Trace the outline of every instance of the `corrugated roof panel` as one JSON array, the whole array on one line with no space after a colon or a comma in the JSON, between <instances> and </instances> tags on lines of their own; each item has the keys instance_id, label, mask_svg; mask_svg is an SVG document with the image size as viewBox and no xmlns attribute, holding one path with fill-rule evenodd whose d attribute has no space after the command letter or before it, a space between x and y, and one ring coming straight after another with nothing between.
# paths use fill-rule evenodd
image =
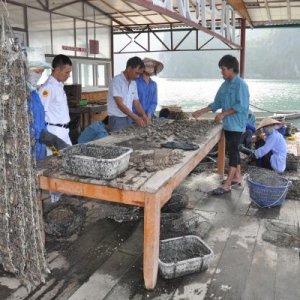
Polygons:
<instances>
[{"instance_id":1,"label":"corrugated roof panel","mask_svg":"<svg viewBox=\"0 0 300 300\"><path fill-rule=\"evenodd\" d=\"M250 17L253 22L260 22L266 20L268 20L268 16L267 11L266 9L256 8L251 8L251 11L250 9L248 10L249 12Z\"/></svg>"},{"instance_id":2,"label":"corrugated roof panel","mask_svg":"<svg viewBox=\"0 0 300 300\"><path fill-rule=\"evenodd\" d=\"M288 20L288 16L287 9L286 7L282 8L270 8L270 12L272 21L281 21Z\"/></svg>"},{"instance_id":3,"label":"corrugated roof panel","mask_svg":"<svg viewBox=\"0 0 300 300\"><path fill-rule=\"evenodd\" d=\"M133 18L136 24L151 24L151 21L141 16L139 17L135 17Z\"/></svg>"},{"instance_id":4,"label":"corrugated roof panel","mask_svg":"<svg viewBox=\"0 0 300 300\"><path fill-rule=\"evenodd\" d=\"M132 7L131 9L130 6L127 5L126 1L116 0L101 0L101 2L105 2L103 3L107 4L112 7L117 11L123 12L132 11Z\"/></svg>"},{"instance_id":5,"label":"corrugated roof panel","mask_svg":"<svg viewBox=\"0 0 300 300\"><path fill-rule=\"evenodd\" d=\"M291 9L291 16L293 20L300 20L300 7L298 8L294 7L292 11Z\"/></svg>"},{"instance_id":6,"label":"corrugated roof panel","mask_svg":"<svg viewBox=\"0 0 300 300\"><path fill-rule=\"evenodd\" d=\"M14 0L15 3L18 3L23 5L25 4L29 6L39 8L43 8L43 7L38 1L34 0L29 0L25 1L26 3L25 2L24 4L24 0Z\"/></svg>"},{"instance_id":7,"label":"corrugated roof panel","mask_svg":"<svg viewBox=\"0 0 300 300\"><path fill-rule=\"evenodd\" d=\"M273 8L283 7L287 8L287 3L285 2L279 1L275 1L277 2L268 2L268 6L271 8L275 7Z\"/></svg>"},{"instance_id":8,"label":"corrugated roof panel","mask_svg":"<svg viewBox=\"0 0 300 300\"><path fill-rule=\"evenodd\" d=\"M64 5L72 4L75 1L69 0L53 0L49 1L49 9L51 10L56 8L57 7ZM36 2L38 2L37 0Z\"/></svg>"},{"instance_id":9,"label":"corrugated roof panel","mask_svg":"<svg viewBox=\"0 0 300 300\"><path fill-rule=\"evenodd\" d=\"M66 6L60 9L55 10L56 13L59 13L67 15L71 15L75 17L82 18L83 18L83 14L82 3L74 3L74 4Z\"/></svg>"},{"instance_id":10,"label":"corrugated roof panel","mask_svg":"<svg viewBox=\"0 0 300 300\"><path fill-rule=\"evenodd\" d=\"M89 0L88 2L100 9L100 10L105 12L109 14L114 13L117 11L112 7L109 6L101 1L97 0Z\"/></svg>"}]
</instances>

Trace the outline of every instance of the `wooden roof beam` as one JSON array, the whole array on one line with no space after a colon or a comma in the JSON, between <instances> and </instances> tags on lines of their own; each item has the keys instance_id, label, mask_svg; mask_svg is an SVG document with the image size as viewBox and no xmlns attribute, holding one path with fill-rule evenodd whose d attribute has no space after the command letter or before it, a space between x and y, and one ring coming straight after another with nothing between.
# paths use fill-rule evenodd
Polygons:
<instances>
[{"instance_id":1,"label":"wooden roof beam","mask_svg":"<svg viewBox=\"0 0 300 300\"><path fill-rule=\"evenodd\" d=\"M227 2L233 9L239 13L242 18L246 19L246 20L252 28L253 26L252 21L243 0L228 0Z\"/></svg>"}]
</instances>

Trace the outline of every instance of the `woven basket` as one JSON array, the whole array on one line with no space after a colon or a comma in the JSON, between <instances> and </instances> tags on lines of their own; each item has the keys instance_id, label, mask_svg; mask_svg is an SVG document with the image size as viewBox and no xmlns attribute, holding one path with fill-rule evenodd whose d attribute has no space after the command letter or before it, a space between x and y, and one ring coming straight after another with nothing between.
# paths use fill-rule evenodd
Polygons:
<instances>
[{"instance_id":1,"label":"woven basket","mask_svg":"<svg viewBox=\"0 0 300 300\"><path fill-rule=\"evenodd\" d=\"M281 205L284 201L286 197L288 190L288 189L291 185L291 181L283 177L279 177L282 181L282 185L280 186L269 186L261 184L256 182L248 175L247 178L247 184L248 184L251 201L255 203L258 206L262 208L268 207L272 207Z\"/></svg>"}]
</instances>

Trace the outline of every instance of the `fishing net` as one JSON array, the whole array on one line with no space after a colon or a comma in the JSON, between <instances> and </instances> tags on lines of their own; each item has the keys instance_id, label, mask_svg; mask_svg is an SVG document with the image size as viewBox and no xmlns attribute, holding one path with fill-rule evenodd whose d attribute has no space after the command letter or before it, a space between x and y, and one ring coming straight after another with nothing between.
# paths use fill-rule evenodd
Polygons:
<instances>
[{"instance_id":1,"label":"fishing net","mask_svg":"<svg viewBox=\"0 0 300 300\"><path fill-rule=\"evenodd\" d=\"M0 254L4 269L15 274L26 287L30 290L42 282L48 269L46 262L43 242L41 237L37 191L37 178L35 170L36 161L31 156L32 143L30 131L30 121L31 117L28 113L27 95L25 78L26 70L21 50L15 43L12 31L5 16L0 15L0 141Z\"/></svg>"}]
</instances>

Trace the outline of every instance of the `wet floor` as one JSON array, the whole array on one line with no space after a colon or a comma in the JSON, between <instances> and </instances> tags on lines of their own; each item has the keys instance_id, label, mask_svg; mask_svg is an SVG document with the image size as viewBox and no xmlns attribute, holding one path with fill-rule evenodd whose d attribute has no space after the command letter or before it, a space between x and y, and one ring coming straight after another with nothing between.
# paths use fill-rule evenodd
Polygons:
<instances>
[{"instance_id":1,"label":"wet floor","mask_svg":"<svg viewBox=\"0 0 300 300\"><path fill-rule=\"evenodd\" d=\"M188 197L188 206L180 211L181 221L173 224L183 224L188 220L196 220L190 216L198 215L198 224L192 223L194 234L202 237L214 253L207 270L169 280L165 279L159 274L156 288L152 291L144 290L142 264L143 234L143 220L141 212L133 211L134 215L139 214L139 218L130 219L128 210L122 210L127 219L121 220L114 220L112 211L109 219L105 218L111 210L116 211L115 207L105 202L96 202L73 198L70 202L82 201L86 212L85 220L79 230L68 238L49 239L46 245L48 262L52 272L45 285L41 286L30 294L9 274L2 271L0 275L0 299L92 299L121 299L246 299L252 300L261 299L281 299L300 300L299 282L300 274L299 248L297 250L297 237L292 244L277 244L277 240L267 241L263 239L267 229L278 227L291 229L277 224L300 224L300 201L287 199L281 207L260 209L254 205L250 204L248 190L245 183L240 187L235 187L231 192L221 197L211 196L207 192L219 184L219 177L214 173L193 173L181 184L181 192L185 191ZM205 229L203 220L209 225ZM185 198L183 206L187 204ZM164 214L177 212L164 212ZM272 226L267 222L273 222Z\"/></svg>"}]
</instances>

